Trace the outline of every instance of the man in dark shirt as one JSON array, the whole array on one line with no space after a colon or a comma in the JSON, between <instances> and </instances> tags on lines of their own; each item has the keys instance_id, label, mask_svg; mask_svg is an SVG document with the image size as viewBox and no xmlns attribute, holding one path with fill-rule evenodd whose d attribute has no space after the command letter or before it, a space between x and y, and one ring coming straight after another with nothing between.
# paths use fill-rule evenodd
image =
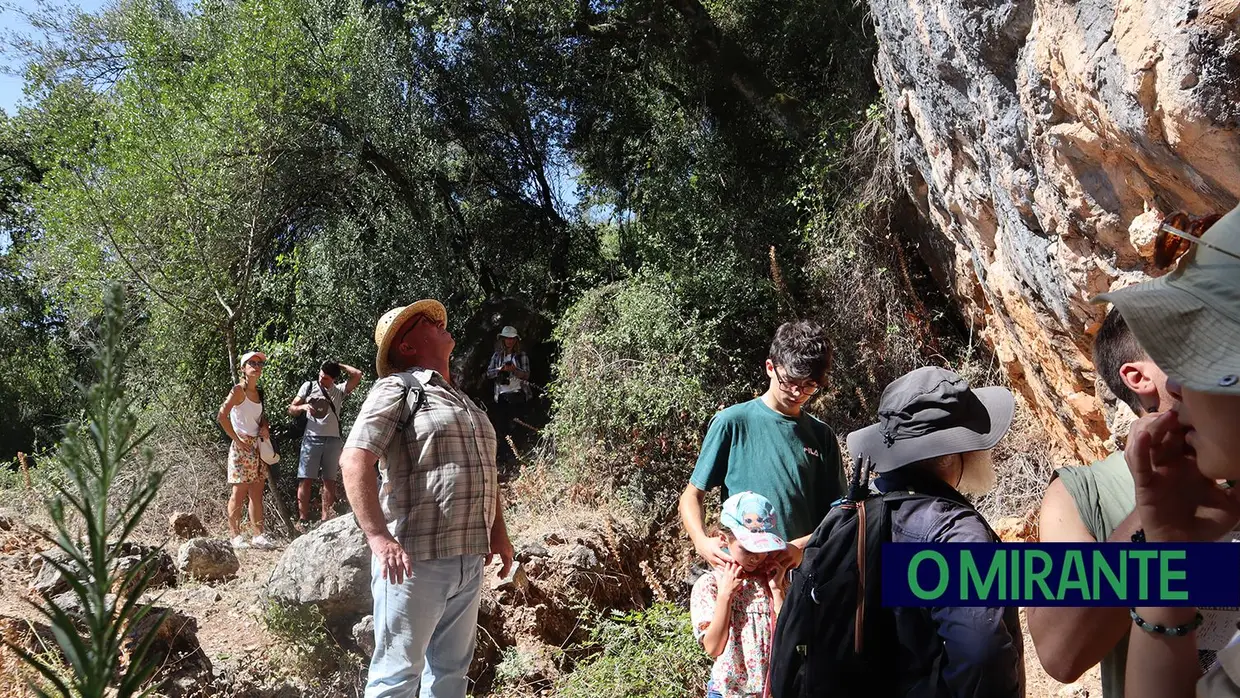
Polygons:
<instances>
[{"instance_id":1,"label":"man in dark shirt","mask_svg":"<svg viewBox=\"0 0 1240 698\"><path fill-rule=\"evenodd\" d=\"M971 388L963 378L947 369L928 367L915 370L891 383L881 397L878 423L849 434L847 442L851 456L868 458L880 476L873 485L883 493L902 489L927 496L892 502L892 542L973 543L999 542L999 538L963 494L981 495L995 486L995 473L989 452L1010 428L1015 402L1010 391L1000 387ZM1024 696L1023 644L1018 612L1015 607L909 607L893 609L905 650L919 658L938 659L924 664L939 667L938 675L926 675L923 685L907 695L983 698L1016 698Z\"/></svg>"}]
</instances>

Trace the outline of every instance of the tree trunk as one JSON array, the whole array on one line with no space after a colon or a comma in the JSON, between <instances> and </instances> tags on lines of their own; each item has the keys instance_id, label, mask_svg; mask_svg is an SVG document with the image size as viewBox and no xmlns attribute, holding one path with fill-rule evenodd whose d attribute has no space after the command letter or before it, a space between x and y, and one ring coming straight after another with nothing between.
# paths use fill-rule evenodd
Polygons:
<instances>
[{"instance_id":1,"label":"tree trunk","mask_svg":"<svg viewBox=\"0 0 1240 698\"><path fill-rule=\"evenodd\" d=\"M276 471L273 465L268 464L267 469L268 491L273 501L277 513L286 533L287 537L291 540L296 537L296 531L294 527L294 522L290 515L288 510L283 501L278 489L276 479Z\"/></svg>"}]
</instances>

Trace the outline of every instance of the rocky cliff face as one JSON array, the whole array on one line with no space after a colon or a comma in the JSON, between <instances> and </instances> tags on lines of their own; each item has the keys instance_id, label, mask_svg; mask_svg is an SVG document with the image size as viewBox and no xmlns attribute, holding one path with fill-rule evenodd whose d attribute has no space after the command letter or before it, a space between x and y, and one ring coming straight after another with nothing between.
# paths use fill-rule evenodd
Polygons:
<instances>
[{"instance_id":1,"label":"rocky cliff face","mask_svg":"<svg viewBox=\"0 0 1240 698\"><path fill-rule=\"evenodd\" d=\"M1232 209L1240 193L1240 0L870 0L880 48L876 69L886 100L895 151L906 187L927 226L926 241L931 264L1005 364L1014 384L1031 402L1054 437L1085 460L1103 454L1117 409L1093 371L1089 346L1106 309L1087 303L1094 294L1153 275L1151 245L1161 216L1178 208L1197 214Z\"/></svg>"}]
</instances>

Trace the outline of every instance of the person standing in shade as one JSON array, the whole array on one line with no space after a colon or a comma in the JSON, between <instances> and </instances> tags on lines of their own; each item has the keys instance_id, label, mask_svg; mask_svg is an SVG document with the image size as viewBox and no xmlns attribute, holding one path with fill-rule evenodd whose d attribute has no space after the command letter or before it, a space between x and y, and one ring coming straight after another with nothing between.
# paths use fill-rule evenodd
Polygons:
<instances>
[{"instance_id":1,"label":"person standing in shade","mask_svg":"<svg viewBox=\"0 0 1240 698\"><path fill-rule=\"evenodd\" d=\"M321 365L317 380L304 382L288 409L290 415L304 414L307 420L300 451L298 470L298 490L299 528L304 532L311 524L309 520L313 481L321 482L321 522L332 518L340 474L339 460L343 445L341 434L340 413L346 399L361 383L362 373L359 369L333 361L327 361ZM343 373L349 376L342 387L339 382Z\"/></svg>"},{"instance_id":2,"label":"person standing in shade","mask_svg":"<svg viewBox=\"0 0 1240 698\"><path fill-rule=\"evenodd\" d=\"M765 367L769 383L763 396L724 409L712 419L691 478L679 501L680 519L698 554L712 567L721 568L735 562L715 536L706 535L702 507L706 491L722 487L724 500L733 492L751 491L763 496L773 504L775 533L790 544L774 558L782 571L799 565L807 542L835 500L842 496L847 485L837 437L825 423L803 411L803 406L827 383L831 362L831 348L821 324L803 320L781 324L772 342Z\"/></svg>"},{"instance_id":3,"label":"person standing in shade","mask_svg":"<svg viewBox=\"0 0 1240 698\"><path fill-rule=\"evenodd\" d=\"M516 456L508 445L507 439L513 432L513 420L522 416L530 396L528 382L530 371L529 356L522 350L520 337L515 327L505 326L497 337L494 351L488 365L487 377L494 382L494 395L495 413L493 421L499 442L500 460L514 460Z\"/></svg>"},{"instance_id":4,"label":"person standing in shade","mask_svg":"<svg viewBox=\"0 0 1240 698\"><path fill-rule=\"evenodd\" d=\"M1014 397L1009 390L995 385L974 389L957 373L936 366L916 369L889 384L879 400L877 423L847 435L849 456L871 462L878 477L872 486L880 492L911 492L920 495L892 503L889 512L892 543L1000 543L1000 539L964 495L982 495L993 489L997 479L990 451L1009 430L1014 412ZM983 698L1022 698L1025 694L1024 649L1018 609L1011 607L896 607L879 611L892 614L902 647L892 649L892 656L900 656L909 685L901 686L899 695Z\"/></svg>"}]
</instances>

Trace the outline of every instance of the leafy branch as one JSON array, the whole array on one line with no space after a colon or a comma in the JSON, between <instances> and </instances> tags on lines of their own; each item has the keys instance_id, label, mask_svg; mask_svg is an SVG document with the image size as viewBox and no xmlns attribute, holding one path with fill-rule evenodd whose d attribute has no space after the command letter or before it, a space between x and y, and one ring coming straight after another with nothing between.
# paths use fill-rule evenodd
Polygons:
<instances>
[{"instance_id":1,"label":"leafy branch","mask_svg":"<svg viewBox=\"0 0 1240 698\"><path fill-rule=\"evenodd\" d=\"M56 457L64 481L54 480L54 493L46 502L56 533L43 535L62 555L45 555L44 564L51 565L71 589L59 598L44 590L37 608L49 621L59 647L73 673L64 677L50 664L17 645L8 645L56 690L51 694L40 686L31 686L38 695L114 696L121 698L150 693L156 686L144 689L157 668L147 657L157 633L151 631L136 639L129 633L151 613L151 607L138 602L159 569L156 548L143 553L138 564L127 569L118 565L126 544L158 492L163 473L151 470L152 451L143 445L152 431L138 431L138 417L124 393L124 373L128 350L125 343L124 294L118 284L105 291L105 308L100 341L95 348L98 382L83 389L85 400L85 422L68 426ZM134 466L135 455L144 475L128 493L119 493L118 479L124 469ZM70 610L75 605L81 608L80 615Z\"/></svg>"}]
</instances>

